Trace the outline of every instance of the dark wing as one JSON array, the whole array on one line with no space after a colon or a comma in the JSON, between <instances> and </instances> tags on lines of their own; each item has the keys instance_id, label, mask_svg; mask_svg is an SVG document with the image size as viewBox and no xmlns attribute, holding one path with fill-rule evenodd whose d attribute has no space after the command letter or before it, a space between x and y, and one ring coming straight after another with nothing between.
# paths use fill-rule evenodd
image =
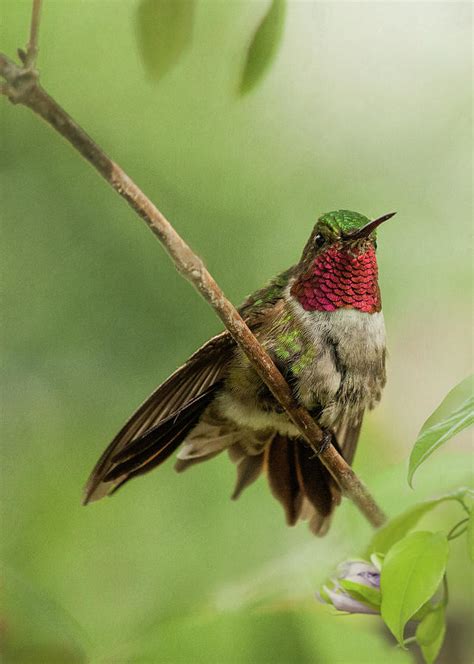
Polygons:
<instances>
[{"instance_id":1,"label":"dark wing","mask_svg":"<svg viewBox=\"0 0 474 664\"><path fill-rule=\"evenodd\" d=\"M228 332L224 332L210 340L190 357L188 361L159 386L131 417L112 441L98 461L86 485L84 503L97 500L110 493L132 476L146 472L166 459L176 448L199 418L204 409L212 399L213 393L223 377L234 348L234 341Z\"/></svg>"},{"instance_id":2,"label":"dark wing","mask_svg":"<svg viewBox=\"0 0 474 664\"><path fill-rule=\"evenodd\" d=\"M214 393L221 383L233 354L235 343L227 331L214 337L189 358L187 362L175 372L161 385L152 394L132 416L109 445L97 463L86 485L84 503L95 501L113 492L131 478L149 471L168 458L185 438L198 421L202 413L214 397ZM239 310L249 326L255 330L260 324L262 311L276 303L288 281L291 270L287 270L262 289L247 298Z\"/></svg>"}]
</instances>

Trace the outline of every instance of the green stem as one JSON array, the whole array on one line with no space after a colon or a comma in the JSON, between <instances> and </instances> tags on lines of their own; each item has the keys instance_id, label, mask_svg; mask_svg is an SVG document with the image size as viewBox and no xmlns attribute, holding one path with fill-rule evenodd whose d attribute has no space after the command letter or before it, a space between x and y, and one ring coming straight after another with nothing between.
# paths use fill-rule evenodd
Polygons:
<instances>
[{"instance_id":1,"label":"green stem","mask_svg":"<svg viewBox=\"0 0 474 664\"><path fill-rule=\"evenodd\" d=\"M446 574L444 574L443 578L443 582L444 596L442 605L446 608L447 605L449 600L449 592L447 578Z\"/></svg>"},{"instance_id":2,"label":"green stem","mask_svg":"<svg viewBox=\"0 0 474 664\"><path fill-rule=\"evenodd\" d=\"M470 510L465 503L461 497L456 497L456 499L467 514L470 516Z\"/></svg>"},{"instance_id":3,"label":"green stem","mask_svg":"<svg viewBox=\"0 0 474 664\"><path fill-rule=\"evenodd\" d=\"M465 533L467 529L467 525L465 525L469 520L469 518L465 518L456 524L447 535L447 539L450 541L455 539ZM459 532L457 531L461 528ZM464 528L462 527L465 526Z\"/></svg>"}]
</instances>

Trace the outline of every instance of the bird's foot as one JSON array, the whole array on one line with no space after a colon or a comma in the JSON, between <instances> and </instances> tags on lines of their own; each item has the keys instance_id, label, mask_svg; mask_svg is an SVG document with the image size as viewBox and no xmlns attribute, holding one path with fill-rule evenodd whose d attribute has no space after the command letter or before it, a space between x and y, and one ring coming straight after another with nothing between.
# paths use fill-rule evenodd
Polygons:
<instances>
[{"instance_id":1,"label":"bird's foot","mask_svg":"<svg viewBox=\"0 0 474 664\"><path fill-rule=\"evenodd\" d=\"M332 444L333 440L333 434L330 430L324 429L322 431L322 436L320 444L318 448L314 448L314 457L320 456L328 447L328 446Z\"/></svg>"}]
</instances>

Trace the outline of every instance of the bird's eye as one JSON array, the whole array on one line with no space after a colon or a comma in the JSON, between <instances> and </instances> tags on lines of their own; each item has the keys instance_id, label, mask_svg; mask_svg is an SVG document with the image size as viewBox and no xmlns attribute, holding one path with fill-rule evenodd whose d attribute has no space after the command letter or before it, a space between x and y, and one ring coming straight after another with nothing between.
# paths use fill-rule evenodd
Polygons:
<instances>
[{"instance_id":1,"label":"bird's eye","mask_svg":"<svg viewBox=\"0 0 474 664\"><path fill-rule=\"evenodd\" d=\"M315 242L315 246L319 248L323 246L325 242L325 241L324 237L320 234L316 234L314 242Z\"/></svg>"}]
</instances>

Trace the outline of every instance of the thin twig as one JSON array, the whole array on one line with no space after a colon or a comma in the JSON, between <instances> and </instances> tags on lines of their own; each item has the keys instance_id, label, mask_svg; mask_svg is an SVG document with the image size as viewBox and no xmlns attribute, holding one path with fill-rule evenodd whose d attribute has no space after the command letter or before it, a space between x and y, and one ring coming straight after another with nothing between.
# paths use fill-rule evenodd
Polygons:
<instances>
[{"instance_id":1,"label":"thin twig","mask_svg":"<svg viewBox=\"0 0 474 664\"><path fill-rule=\"evenodd\" d=\"M212 307L248 358L257 372L312 448L317 452L323 439L323 433L306 409L296 402L288 385L283 377L235 308L227 299L201 260L182 239L164 216L122 169L112 160L103 151L39 84L37 73L19 67L4 55L0 53L0 74L8 82L6 94L13 103L25 105L37 114L65 138L102 176L119 195L124 198L162 243L180 273L191 282ZM351 499L374 527L379 527L385 522L385 516L361 481L333 446L329 445L320 455L321 460L339 484L345 495ZM32 32L37 36L37 24Z\"/></svg>"},{"instance_id":2,"label":"thin twig","mask_svg":"<svg viewBox=\"0 0 474 664\"><path fill-rule=\"evenodd\" d=\"M33 0L32 5L32 12L30 26L30 36L26 51L24 62L25 67L29 69L35 68L38 51L39 31L42 0Z\"/></svg>"}]
</instances>

